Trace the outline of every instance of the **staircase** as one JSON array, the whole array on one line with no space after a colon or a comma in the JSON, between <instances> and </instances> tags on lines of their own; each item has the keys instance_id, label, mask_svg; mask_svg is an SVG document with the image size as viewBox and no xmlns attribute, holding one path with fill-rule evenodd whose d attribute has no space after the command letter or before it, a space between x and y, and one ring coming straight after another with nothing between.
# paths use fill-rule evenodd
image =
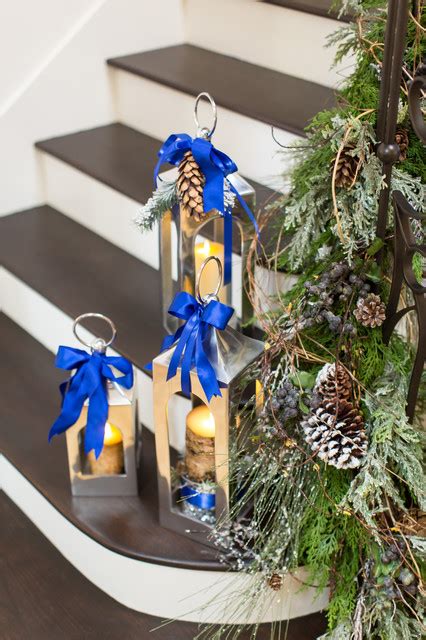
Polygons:
<instances>
[{"instance_id":1,"label":"staircase","mask_svg":"<svg viewBox=\"0 0 426 640\"><path fill-rule=\"evenodd\" d=\"M96 586L122 604L151 616L196 621L227 622L224 608L199 612L206 598L229 587L235 577L223 570L212 550L158 527L150 376L143 367L157 353L162 338L158 242L156 230L141 237L130 221L152 192L152 173L157 150L169 132L194 131L192 117L194 96L207 89L218 103L219 115L215 144L236 159L240 170L255 187L258 205L270 198L284 165L271 134L271 124L280 143L286 145L303 136L304 126L317 111L334 103L333 88L341 77L330 70L331 52L322 50L322 39L339 26L334 17L325 17L328 1L300 0L264 2L249 0L186 0L181 4L186 42L105 60L115 121L35 142L38 184L44 193L44 204L0 217L0 289L1 301L0 330L2 402L0 412L0 485L10 498L73 565ZM137 498L72 498L69 488L64 437L47 446L47 432L58 410L57 386L64 375L53 367L53 354L61 343L71 344L71 319L91 309L112 317L119 329L114 349L131 360L138 370L140 418L145 427L141 471L141 495ZM299 594L294 583L286 586L292 598L284 597L277 614L284 619L313 614L290 635L288 640L316 638L324 624L319 612L326 602L325 595L314 602L312 589ZM190 624L176 623L174 634L158 637L190 637ZM187 411L186 400L179 397L177 411ZM183 444L176 433L176 446Z\"/></svg>"}]
</instances>

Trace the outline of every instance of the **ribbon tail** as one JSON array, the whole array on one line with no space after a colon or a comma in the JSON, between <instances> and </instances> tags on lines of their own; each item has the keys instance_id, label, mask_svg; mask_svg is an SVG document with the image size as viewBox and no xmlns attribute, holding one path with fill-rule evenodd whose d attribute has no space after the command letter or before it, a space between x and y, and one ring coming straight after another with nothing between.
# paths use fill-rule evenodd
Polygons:
<instances>
[{"instance_id":1,"label":"ribbon tail","mask_svg":"<svg viewBox=\"0 0 426 640\"><path fill-rule=\"evenodd\" d=\"M198 316L196 312L193 315L184 326L182 333L173 353L172 357L170 361L168 369L167 380L169 380L175 376L188 341L190 338L192 332L196 326L198 321Z\"/></svg>"},{"instance_id":2,"label":"ribbon tail","mask_svg":"<svg viewBox=\"0 0 426 640\"><path fill-rule=\"evenodd\" d=\"M224 281L224 285L228 285L232 280L232 264L233 232L232 213L229 211L225 211L224 216Z\"/></svg>"},{"instance_id":3,"label":"ribbon tail","mask_svg":"<svg viewBox=\"0 0 426 640\"><path fill-rule=\"evenodd\" d=\"M54 423L51 428L48 435L48 442L52 440L53 436L58 435L64 432L77 421L81 413L85 401L88 395L85 389L80 387L80 383L76 376L74 376L68 390L63 397L61 412L59 416ZM61 392L65 392L65 390L61 388Z\"/></svg>"},{"instance_id":4,"label":"ribbon tail","mask_svg":"<svg viewBox=\"0 0 426 640\"><path fill-rule=\"evenodd\" d=\"M191 379L190 375L192 367L194 363L194 352L197 340L197 336L199 333L199 326L193 330L186 344L185 351L182 361L181 368L181 384L182 392L188 396L191 394Z\"/></svg>"},{"instance_id":5,"label":"ribbon tail","mask_svg":"<svg viewBox=\"0 0 426 640\"><path fill-rule=\"evenodd\" d=\"M220 396L222 395L220 390L215 371L209 361L204 351L201 332L200 331L197 337L196 361L195 363L198 377L207 399L209 403L213 396Z\"/></svg>"},{"instance_id":6,"label":"ribbon tail","mask_svg":"<svg viewBox=\"0 0 426 640\"><path fill-rule=\"evenodd\" d=\"M228 180L228 184L230 189L236 196L240 204L243 208L252 223L256 233L257 238L261 237L259 229L258 224L254 215L247 204L232 183Z\"/></svg>"},{"instance_id":7,"label":"ribbon tail","mask_svg":"<svg viewBox=\"0 0 426 640\"><path fill-rule=\"evenodd\" d=\"M86 454L93 449L97 460L102 451L104 439L105 426L108 416L108 400L106 384L103 379L90 397L86 429L85 428L84 447Z\"/></svg>"}]
</instances>

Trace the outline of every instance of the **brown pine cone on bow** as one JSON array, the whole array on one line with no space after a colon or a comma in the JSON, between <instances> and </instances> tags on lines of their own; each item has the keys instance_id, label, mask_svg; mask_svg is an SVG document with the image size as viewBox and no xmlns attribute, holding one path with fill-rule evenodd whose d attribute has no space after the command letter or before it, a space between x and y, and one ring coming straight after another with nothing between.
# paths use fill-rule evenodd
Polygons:
<instances>
[{"instance_id":1,"label":"brown pine cone on bow","mask_svg":"<svg viewBox=\"0 0 426 640\"><path fill-rule=\"evenodd\" d=\"M395 141L399 146L400 152L398 161L401 162L405 160L407 156L407 151L409 143L408 132L405 128L401 127L397 127L395 137Z\"/></svg>"},{"instance_id":2,"label":"brown pine cone on bow","mask_svg":"<svg viewBox=\"0 0 426 640\"><path fill-rule=\"evenodd\" d=\"M371 293L365 298L360 298L357 303L356 309L354 311L354 315L358 322L364 326L374 328L382 325L386 318L386 308L380 297L375 294Z\"/></svg>"},{"instance_id":3,"label":"brown pine cone on bow","mask_svg":"<svg viewBox=\"0 0 426 640\"><path fill-rule=\"evenodd\" d=\"M187 151L180 163L178 168L177 191L183 212L189 217L193 217L198 222L204 217L203 196L203 191L205 182L205 178L191 151Z\"/></svg>"}]
</instances>

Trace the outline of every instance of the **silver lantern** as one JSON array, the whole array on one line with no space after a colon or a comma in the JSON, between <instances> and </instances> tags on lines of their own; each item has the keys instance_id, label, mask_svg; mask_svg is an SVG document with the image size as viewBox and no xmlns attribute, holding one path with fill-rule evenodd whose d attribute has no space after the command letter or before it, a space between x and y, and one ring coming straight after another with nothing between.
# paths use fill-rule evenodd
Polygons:
<instances>
[{"instance_id":1,"label":"silver lantern","mask_svg":"<svg viewBox=\"0 0 426 640\"><path fill-rule=\"evenodd\" d=\"M108 381L107 385L109 406L107 422L105 426L104 444L102 452L97 460L92 450L86 455L84 448L85 427L87 422L88 402L84 404L82 411L76 423L67 429L66 436L68 459L72 493L75 496L129 496L138 494L136 445L139 429L136 394L136 378L133 387L128 390L113 382ZM111 320L102 314L88 313L80 316L74 322L73 331L79 341L93 351L104 353L114 340L116 333L116 328ZM78 326L85 318L98 318L108 323L112 331L112 338L107 342L99 337L89 344L78 333Z\"/></svg>"},{"instance_id":2,"label":"silver lantern","mask_svg":"<svg viewBox=\"0 0 426 640\"><path fill-rule=\"evenodd\" d=\"M162 289L162 314L164 327L169 332L175 332L179 322L166 313L175 291L175 286L173 276L177 277L177 290L184 291L194 295L196 274L205 258L212 256L219 257L223 263L224 235L224 218L215 208L205 215L198 223L193 216L186 217L179 206L179 212L175 217L170 210L163 216L159 226L161 283ZM253 238L253 227L239 201L235 198L232 211L233 236L237 237L241 255L241 267L233 269L233 281L221 289L221 301L236 308L238 317L238 324L246 324L252 315L253 309L247 294L247 272L246 268L248 251ZM194 114L198 137L210 139L216 127L217 115L215 102L208 93L201 93L196 100ZM239 173L233 173L226 178L238 192L252 211L255 207L255 190ZM200 127L198 116L198 106L201 98L207 98L212 106L214 120L212 128ZM173 169L158 176L165 182L175 180L177 175L177 169ZM175 226L177 239L176 261L173 260L173 226ZM231 191L225 192L225 197L233 197ZM177 262L177 269L173 267Z\"/></svg>"},{"instance_id":3,"label":"silver lantern","mask_svg":"<svg viewBox=\"0 0 426 640\"><path fill-rule=\"evenodd\" d=\"M230 510L230 506L238 492L230 487L229 450L233 437L241 427L239 416L245 390L254 388L253 371L258 368L260 358L264 350L264 343L244 335L227 326L222 332L212 328L211 339L206 351L221 387L221 397L215 396L209 402L193 368L190 373L191 383L191 410L179 425L173 424L169 403L173 396L181 392L181 368L179 367L175 376L167 380L168 369L176 344L153 359L153 387L155 436L158 476L160 524L165 527L204 543L209 543L209 534L216 523L225 523ZM186 430L186 451L179 454L170 446L170 434L176 430ZM198 300L206 304L213 297L201 298L199 292L200 273L196 289ZM210 257L203 263L201 271L211 261L215 261L221 274L220 260Z\"/></svg>"}]
</instances>

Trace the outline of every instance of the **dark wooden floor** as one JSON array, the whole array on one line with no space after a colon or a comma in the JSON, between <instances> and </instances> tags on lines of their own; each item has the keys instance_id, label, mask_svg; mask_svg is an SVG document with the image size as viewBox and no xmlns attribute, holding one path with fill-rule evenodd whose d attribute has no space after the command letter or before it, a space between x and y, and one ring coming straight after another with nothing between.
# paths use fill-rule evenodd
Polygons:
<instances>
[{"instance_id":1,"label":"dark wooden floor","mask_svg":"<svg viewBox=\"0 0 426 640\"><path fill-rule=\"evenodd\" d=\"M152 632L161 621L153 617L137 613L119 604L99 590L74 569L4 494L0 492L0 640L149 640L192 640L197 633L197 625L189 623L174 623ZM309 616L291 624L287 640L314 640L323 630L322 620L317 616ZM270 638L269 630L266 626L259 636L259 640Z\"/></svg>"}]
</instances>

